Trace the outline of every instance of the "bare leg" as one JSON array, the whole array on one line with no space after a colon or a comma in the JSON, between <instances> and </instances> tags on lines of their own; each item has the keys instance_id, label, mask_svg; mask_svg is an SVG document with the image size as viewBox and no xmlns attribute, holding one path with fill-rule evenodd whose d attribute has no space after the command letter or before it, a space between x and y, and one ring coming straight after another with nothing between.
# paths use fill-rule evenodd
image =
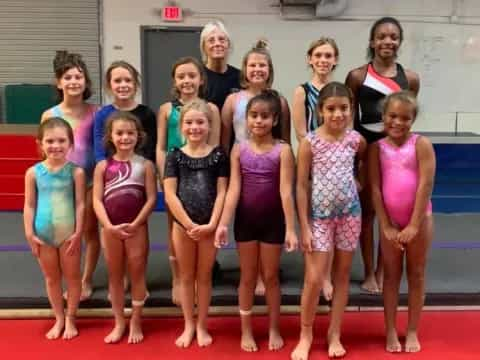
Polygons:
<instances>
[{"instance_id":1,"label":"bare leg","mask_svg":"<svg viewBox=\"0 0 480 360\"><path fill-rule=\"evenodd\" d=\"M330 251L328 254L328 262L326 275L322 288L322 292L325 299L325 300L330 301L332 300L333 294L332 274L333 270L334 255L334 251Z\"/></svg>"},{"instance_id":2,"label":"bare leg","mask_svg":"<svg viewBox=\"0 0 480 360\"><path fill-rule=\"evenodd\" d=\"M92 193L91 188L87 191L86 198L85 226L84 237L86 246L84 270L82 280L82 287L80 300L82 301L90 298L93 292L92 279L98 260L100 252L100 243L97 219L93 209L92 198Z\"/></svg>"},{"instance_id":3,"label":"bare leg","mask_svg":"<svg viewBox=\"0 0 480 360\"><path fill-rule=\"evenodd\" d=\"M130 321L128 343L134 344L139 343L143 340L144 337L141 325L141 319L144 302L147 297L145 272L146 270L146 260L148 252L148 228L146 223L140 227L135 235L125 240L125 249L131 283L132 313Z\"/></svg>"},{"instance_id":4,"label":"bare leg","mask_svg":"<svg viewBox=\"0 0 480 360\"><path fill-rule=\"evenodd\" d=\"M183 228L174 221L172 231L172 236L173 242L177 256L177 262L179 267L181 298L181 305L184 318L184 330L181 335L177 338L175 344L181 348L185 348L189 346L193 340L195 333L194 305L195 293L195 284L197 257L197 246L196 242L187 236Z\"/></svg>"},{"instance_id":5,"label":"bare leg","mask_svg":"<svg viewBox=\"0 0 480 360\"><path fill-rule=\"evenodd\" d=\"M58 249L47 245L42 245L40 248L40 253L38 259L41 268L44 275L47 295L55 317L55 324L46 334L46 338L50 340L57 339L61 336L65 323L64 308L62 294L61 269Z\"/></svg>"},{"instance_id":6,"label":"bare leg","mask_svg":"<svg viewBox=\"0 0 480 360\"><path fill-rule=\"evenodd\" d=\"M121 340L125 331L126 323L124 313L124 305L125 301L124 294L123 279L125 271L125 255L124 240L122 240L108 236L103 230L101 235L105 258L107 266L109 281L109 291L110 299L115 320L115 325L113 329L104 339L105 343L115 343Z\"/></svg>"},{"instance_id":7,"label":"bare leg","mask_svg":"<svg viewBox=\"0 0 480 360\"><path fill-rule=\"evenodd\" d=\"M261 271L259 271L258 274L255 288L254 293L257 296L265 296L265 285L264 280L263 280ZM258 261L259 262L257 268L260 269L262 268L261 261L260 257Z\"/></svg>"},{"instance_id":8,"label":"bare leg","mask_svg":"<svg viewBox=\"0 0 480 360\"><path fill-rule=\"evenodd\" d=\"M418 234L407 247L406 252L407 263L408 293L408 302L409 306L408 319L408 326L405 345L405 352L417 352L421 350L421 346L418 337L418 327L424 302L425 282L425 270L427 255L433 236L433 219L431 215L425 218Z\"/></svg>"},{"instance_id":9,"label":"bare leg","mask_svg":"<svg viewBox=\"0 0 480 360\"><path fill-rule=\"evenodd\" d=\"M67 255L66 250L69 244L65 242L59 250L61 267L67 283L67 308L66 315L65 330L62 337L67 340L74 338L79 334L75 323L76 314L80 300L81 290L81 252L79 251L72 255Z\"/></svg>"},{"instance_id":10,"label":"bare leg","mask_svg":"<svg viewBox=\"0 0 480 360\"><path fill-rule=\"evenodd\" d=\"M253 306L254 295L254 291L258 274L259 252L259 245L257 241L250 241L246 242L237 242L237 246L240 262L240 282L238 291L239 297L239 303L241 322L241 330L242 334L241 339L241 349L248 352L253 352L258 351L258 347L255 341L253 334L251 322L251 310Z\"/></svg>"},{"instance_id":11,"label":"bare leg","mask_svg":"<svg viewBox=\"0 0 480 360\"><path fill-rule=\"evenodd\" d=\"M197 292L198 302L197 300L198 316L196 330L197 343L201 347L209 346L213 340L211 336L208 332L207 323L208 312L210 304L212 287L212 271L217 251L213 243L213 238L198 240L197 247L198 251L196 276Z\"/></svg>"},{"instance_id":12,"label":"bare leg","mask_svg":"<svg viewBox=\"0 0 480 360\"><path fill-rule=\"evenodd\" d=\"M280 315L281 295L279 279L279 272L280 258L283 246L274 244L260 243L260 261L266 292L265 294L268 307L268 312L270 320L269 329L269 350L275 351L281 349L284 345L284 341L280 333L280 329L279 325Z\"/></svg>"},{"instance_id":13,"label":"bare leg","mask_svg":"<svg viewBox=\"0 0 480 360\"><path fill-rule=\"evenodd\" d=\"M176 305L180 305L180 286L178 266L175 249L172 238L172 234L173 218L170 212L168 210L166 211L167 217L167 232L168 242L169 262L171 271L172 281L172 293L171 295L172 299L172 303Z\"/></svg>"},{"instance_id":14,"label":"bare leg","mask_svg":"<svg viewBox=\"0 0 480 360\"><path fill-rule=\"evenodd\" d=\"M391 243L381 234L381 243L384 259L384 272L383 287L384 309L384 313L386 333L386 351L391 352L401 352L401 347L396 328L396 318L400 283L403 270L403 260L404 252L400 250Z\"/></svg>"},{"instance_id":15,"label":"bare leg","mask_svg":"<svg viewBox=\"0 0 480 360\"><path fill-rule=\"evenodd\" d=\"M301 328L299 341L291 355L291 360L307 360L308 358L313 339L313 327L317 306L318 306L320 290L324 280L327 269L328 257L328 252L313 252L304 254L305 264L305 277L301 300Z\"/></svg>"},{"instance_id":16,"label":"bare leg","mask_svg":"<svg viewBox=\"0 0 480 360\"><path fill-rule=\"evenodd\" d=\"M335 288L334 288L332 306L330 323L328 331L328 353L329 357L342 357L347 353L341 342L341 327L344 311L348 301L349 291L349 285L351 266L353 255L353 251L346 251L337 249L335 252L334 279Z\"/></svg>"}]
</instances>

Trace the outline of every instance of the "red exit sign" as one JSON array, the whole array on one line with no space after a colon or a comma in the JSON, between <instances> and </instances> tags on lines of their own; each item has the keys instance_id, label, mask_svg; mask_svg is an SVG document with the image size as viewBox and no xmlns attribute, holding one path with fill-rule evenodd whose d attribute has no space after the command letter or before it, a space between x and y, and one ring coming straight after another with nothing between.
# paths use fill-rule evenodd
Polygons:
<instances>
[{"instance_id":1,"label":"red exit sign","mask_svg":"<svg viewBox=\"0 0 480 360\"><path fill-rule=\"evenodd\" d=\"M183 20L182 13L182 8L181 8L177 6L164 6L162 10L162 18L164 21L179 22Z\"/></svg>"}]
</instances>

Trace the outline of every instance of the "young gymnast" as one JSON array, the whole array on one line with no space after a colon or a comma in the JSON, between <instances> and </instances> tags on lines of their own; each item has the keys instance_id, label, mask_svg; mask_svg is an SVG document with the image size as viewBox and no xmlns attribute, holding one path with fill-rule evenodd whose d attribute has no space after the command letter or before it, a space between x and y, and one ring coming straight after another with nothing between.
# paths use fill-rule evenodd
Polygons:
<instances>
[{"instance_id":1,"label":"young gymnast","mask_svg":"<svg viewBox=\"0 0 480 360\"><path fill-rule=\"evenodd\" d=\"M194 99L182 107L179 121L181 132L186 141L184 147L172 149L167 156L164 177L165 199L173 217L172 238L179 268L181 296L181 305L185 321L184 330L175 342L178 347L184 348L190 345L195 335L199 346L203 347L212 344L212 338L207 329L207 320L212 288L212 269L216 254L214 243L214 235L224 202L229 169L227 156L221 147L208 144L209 134L211 130L213 117L210 105L199 99ZM195 285L196 284L198 316L196 323L194 317Z\"/></svg>"},{"instance_id":2,"label":"young gymnast","mask_svg":"<svg viewBox=\"0 0 480 360\"><path fill-rule=\"evenodd\" d=\"M161 105L159 110L157 123L158 127L156 156L158 171L162 180L165 166L166 152L176 147L180 147L185 144L185 140L180 130L179 124L180 112L183 105L190 101L204 96L206 79L202 64L196 59L192 57L184 57L176 61L172 68L173 90L174 100ZM178 268L174 249L171 238L172 218L170 212L167 210L168 234L169 258L172 276L172 302L178 305L180 301L178 293ZM208 142L212 146L218 145L220 134L220 117L218 109L213 103L208 103L212 116Z\"/></svg>"},{"instance_id":3,"label":"young gymnast","mask_svg":"<svg viewBox=\"0 0 480 360\"><path fill-rule=\"evenodd\" d=\"M234 145L231 154L231 176L224 209L216 235L216 246L226 245L228 238L228 226L235 211L234 233L240 260L239 311L242 325L241 348L249 352L258 350L252 329L251 319L255 285L260 271L265 283L265 292L270 320L269 331L269 350L280 350L284 344L279 328L280 306L281 298L279 280L279 265L283 244L289 252L297 248L297 239L294 226L294 209L293 186L295 165L291 147L280 139L278 124L281 118L281 101L277 93L271 90L265 90L250 99L246 107L248 139Z\"/></svg>"},{"instance_id":4,"label":"young gymnast","mask_svg":"<svg viewBox=\"0 0 480 360\"><path fill-rule=\"evenodd\" d=\"M53 62L57 91L60 103L42 114L41 122L51 117L60 117L67 121L73 130L75 145L67 155L67 159L84 170L86 175L87 190L85 204L84 234L86 247L84 270L82 281L81 301L88 299L92 294L92 277L98 261L100 250L100 245L97 220L93 210L92 197L92 188L93 172L95 165L93 149L93 122L97 106L86 102L92 94L92 84L87 67L81 55L58 50Z\"/></svg>"},{"instance_id":5,"label":"young gymnast","mask_svg":"<svg viewBox=\"0 0 480 360\"><path fill-rule=\"evenodd\" d=\"M331 81L332 74L338 63L339 53L338 47L334 39L326 37L323 37L311 43L307 51L307 61L312 70L312 76L311 80L297 87L294 92L292 110L292 116L297 140L300 142L308 133L313 131L320 125L317 116L317 104L319 92L325 85ZM321 291L328 302L332 299L333 289L331 278L331 270L333 263L333 252L329 256L328 271Z\"/></svg>"},{"instance_id":6,"label":"young gymnast","mask_svg":"<svg viewBox=\"0 0 480 360\"><path fill-rule=\"evenodd\" d=\"M384 17L377 20L370 29L369 42L367 53L368 63L349 72L346 79L346 85L353 91L355 112L354 127L366 140L370 144L384 137L380 102L389 94L407 88L417 95L420 87L420 82L418 74L405 68L397 62L398 53L404 37L402 25L395 18L389 17ZM377 294L382 292L383 265L381 247L379 247L376 269L374 265L374 246L373 227L375 215L371 198L370 187L367 183L360 195L362 208L362 228L360 240L365 277L361 287L368 292Z\"/></svg>"},{"instance_id":7,"label":"young gymnast","mask_svg":"<svg viewBox=\"0 0 480 360\"><path fill-rule=\"evenodd\" d=\"M298 152L297 187L297 201L305 263L305 277L301 301L301 325L300 340L291 355L292 360L307 360L313 338L313 327L320 289L326 275L329 252L334 248L333 283L334 287L330 321L327 338L329 357L340 357L345 355L346 351L341 342L341 323L344 310L348 300L350 271L353 255L358 242L361 226L361 210L357 187L361 187L354 175L354 166L356 157L359 163L358 174L362 174L362 165L366 147L366 143L360 134L350 128L352 116L352 95L350 90L341 83L331 82L320 91L317 107L318 115L324 123L314 132L310 133L301 141Z\"/></svg>"},{"instance_id":8,"label":"young gymnast","mask_svg":"<svg viewBox=\"0 0 480 360\"><path fill-rule=\"evenodd\" d=\"M63 334L63 339L71 339L79 334L75 324L75 318L81 291L80 252L85 206L85 175L83 170L67 160L67 155L75 143L72 129L66 121L57 117L52 117L44 120L39 127L37 141L43 155L44 160L27 169L25 180L24 222L25 235L33 254L37 259L44 275L47 295L55 317L55 324L46 334L47 339L58 339ZM67 308L65 313L63 302L62 291L62 276L64 276L67 284Z\"/></svg>"},{"instance_id":9,"label":"young gymnast","mask_svg":"<svg viewBox=\"0 0 480 360\"><path fill-rule=\"evenodd\" d=\"M435 156L432 144L427 138L410 132L417 114L418 106L414 94L407 91L390 94L385 100L383 113L384 129L386 137L373 144L369 157L369 169L374 207L379 220L381 233L381 243L384 259L384 271L383 288L386 334L386 351L391 352L402 352L396 329L396 315L398 303L399 288L405 257L408 285L408 325L406 333L405 352L416 352L421 350L417 332L424 299L426 257L433 235L433 224L432 209L430 200L433 187L435 170Z\"/></svg>"},{"instance_id":10,"label":"young gymnast","mask_svg":"<svg viewBox=\"0 0 480 360\"><path fill-rule=\"evenodd\" d=\"M144 339L141 324L141 313L147 296L145 274L148 249L148 227L147 220L155 205L157 196L155 167L153 163L136 153L145 136L139 120L129 112L118 111L110 116L105 127L105 147L113 155L97 164L94 175L93 198L95 212L102 227L102 241L109 278L109 291L115 322L114 329L103 339L107 343L115 343L121 340L126 327L124 312L124 288L123 281L126 265L131 281L132 310L128 343L138 343Z\"/></svg>"}]
</instances>

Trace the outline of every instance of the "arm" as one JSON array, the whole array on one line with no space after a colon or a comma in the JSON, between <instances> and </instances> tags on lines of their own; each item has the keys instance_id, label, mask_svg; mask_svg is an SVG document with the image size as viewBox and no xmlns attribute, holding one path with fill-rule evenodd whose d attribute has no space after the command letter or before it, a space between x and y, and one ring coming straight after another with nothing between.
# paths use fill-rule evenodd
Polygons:
<instances>
[{"instance_id":1,"label":"arm","mask_svg":"<svg viewBox=\"0 0 480 360\"><path fill-rule=\"evenodd\" d=\"M367 168L366 164L367 160L367 143L363 136L360 136L360 140L359 147L357 153L357 181L359 186L358 190L359 192L363 190L367 183Z\"/></svg>"},{"instance_id":2,"label":"arm","mask_svg":"<svg viewBox=\"0 0 480 360\"><path fill-rule=\"evenodd\" d=\"M419 180L415 198L416 198L414 207L410 222L400 233L398 236L400 242L405 244L409 242L414 238L423 222L425 217L425 211L430 200L433 188L436 164L434 149L430 141L425 137L421 136L417 139L416 146L416 151L419 170Z\"/></svg>"},{"instance_id":3,"label":"arm","mask_svg":"<svg viewBox=\"0 0 480 360\"><path fill-rule=\"evenodd\" d=\"M221 112L221 139L220 143L228 155L230 147L233 118L234 106L234 102L236 94L230 94L227 98Z\"/></svg>"},{"instance_id":4,"label":"arm","mask_svg":"<svg viewBox=\"0 0 480 360\"><path fill-rule=\"evenodd\" d=\"M306 95L303 86L299 86L294 90L292 110L293 123L297 140L299 142L305 137L307 133L306 120L305 105L304 107Z\"/></svg>"},{"instance_id":5,"label":"arm","mask_svg":"<svg viewBox=\"0 0 480 360\"><path fill-rule=\"evenodd\" d=\"M288 104L288 103L284 97L283 96L279 99L281 99L281 120L280 118L281 124L281 137L286 143L290 144L291 142L291 133L290 114L290 110Z\"/></svg>"},{"instance_id":6,"label":"arm","mask_svg":"<svg viewBox=\"0 0 480 360\"><path fill-rule=\"evenodd\" d=\"M94 174L93 185L93 207L96 215L99 222L103 227L105 232L109 233L111 237L112 236L117 237L123 239L127 238L131 235L125 231L126 224L114 225L111 223L103 203L104 185L104 174L106 166L106 161L102 160L95 168Z\"/></svg>"},{"instance_id":7,"label":"arm","mask_svg":"<svg viewBox=\"0 0 480 360\"><path fill-rule=\"evenodd\" d=\"M157 121L157 134L156 157L156 161L160 182L162 182L165 168L165 163L167 148L168 118L171 111L171 103L166 103L161 105L158 112Z\"/></svg>"},{"instance_id":8,"label":"arm","mask_svg":"<svg viewBox=\"0 0 480 360\"><path fill-rule=\"evenodd\" d=\"M214 147L218 145L219 145L220 141L221 125L221 119L219 111L216 105L212 103L208 103L212 113L212 120L208 143Z\"/></svg>"},{"instance_id":9,"label":"arm","mask_svg":"<svg viewBox=\"0 0 480 360\"><path fill-rule=\"evenodd\" d=\"M240 154L239 149L239 145L235 144L230 155L230 177L223 210L217 228L215 239L215 246L220 247L226 245L228 242L228 226L230 223L237 206L240 195L241 187L241 177L239 156Z\"/></svg>"},{"instance_id":10,"label":"arm","mask_svg":"<svg viewBox=\"0 0 480 360\"><path fill-rule=\"evenodd\" d=\"M295 232L295 204L293 196L293 187L295 175L295 160L290 146L286 144L282 146L282 150L280 156L280 193L286 226L286 247L287 251L292 251L296 249L298 245L298 241Z\"/></svg>"},{"instance_id":11,"label":"arm","mask_svg":"<svg viewBox=\"0 0 480 360\"><path fill-rule=\"evenodd\" d=\"M413 92L415 95L416 96L418 95L420 88L420 80L418 74L412 71L408 70L406 70L406 75L409 86L409 90Z\"/></svg>"},{"instance_id":12,"label":"arm","mask_svg":"<svg viewBox=\"0 0 480 360\"><path fill-rule=\"evenodd\" d=\"M85 208L86 186L86 180L84 171L80 167L76 167L74 171L75 204L75 232L70 237L67 241L71 242L70 243L66 250L66 255L73 255L79 251L84 228Z\"/></svg>"},{"instance_id":13,"label":"arm","mask_svg":"<svg viewBox=\"0 0 480 360\"><path fill-rule=\"evenodd\" d=\"M297 160L298 158L297 172L296 195L298 214L301 231L303 249L308 252L312 252L312 235L310 227L309 211L310 203L309 205L310 193L309 195L310 187L310 182L309 178L312 160L312 155L310 142L305 138L303 138L299 146Z\"/></svg>"},{"instance_id":14,"label":"arm","mask_svg":"<svg viewBox=\"0 0 480 360\"><path fill-rule=\"evenodd\" d=\"M95 113L94 122L93 135L94 145L94 149L95 161L98 163L106 158L106 151L104 147L103 141L104 133L104 128L106 119L106 115L104 115L103 109Z\"/></svg>"},{"instance_id":15,"label":"arm","mask_svg":"<svg viewBox=\"0 0 480 360\"><path fill-rule=\"evenodd\" d=\"M353 128L358 129L360 122L359 110L358 97L358 92L362 82L365 75L362 75L362 72L366 72L366 67L363 71L364 66L360 68L356 69L349 72L345 81L345 85L351 89L353 97L352 99L353 119Z\"/></svg>"},{"instance_id":16,"label":"arm","mask_svg":"<svg viewBox=\"0 0 480 360\"><path fill-rule=\"evenodd\" d=\"M380 167L379 152L378 144L374 143L369 146L368 157L368 168L369 172L368 176L371 189L372 202L380 225L380 230L388 241L394 242L396 247L403 250L403 246L398 241L397 237L398 233L398 229L392 225L388 216L383 202L382 189L382 183Z\"/></svg>"},{"instance_id":17,"label":"arm","mask_svg":"<svg viewBox=\"0 0 480 360\"><path fill-rule=\"evenodd\" d=\"M25 236L27 241L31 248L32 252L35 257L39 257L40 245L44 243L35 235L34 230L34 222L36 207L36 201L37 197L35 179L35 175L33 167L32 167L27 170L25 177L25 190L23 215Z\"/></svg>"},{"instance_id":18,"label":"arm","mask_svg":"<svg viewBox=\"0 0 480 360\"><path fill-rule=\"evenodd\" d=\"M149 216L155 207L157 199L156 177L154 164L150 160L146 160L144 164L145 168L145 175L144 179L145 185L146 201L144 205L139 213L133 222L129 224L126 228L126 232L132 233L136 231L139 227L147 222Z\"/></svg>"},{"instance_id":19,"label":"arm","mask_svg":"<svg viewBox=\"0 0 480 360\"><path fill-rule=\"evenodd\" d=\"M145 145L144 152L146 156L145 157L153 162L156 162L156 146L158 141L157 136L157 119L155 113L151 109L147 107L147 111L146 116L144 130L146 133L146 141Z\"/></svg>"}]
</instances>

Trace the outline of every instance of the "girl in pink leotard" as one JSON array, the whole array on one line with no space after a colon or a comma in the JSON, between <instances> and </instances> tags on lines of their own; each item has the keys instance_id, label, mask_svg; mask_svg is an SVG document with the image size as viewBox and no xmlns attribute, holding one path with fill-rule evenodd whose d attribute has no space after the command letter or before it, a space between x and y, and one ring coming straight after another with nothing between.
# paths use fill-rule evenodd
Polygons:
<instances>
[{"instance_id":1,"label":"girl in pink leotard","mask_svg":"<svg viewBox=\"0 0 480 360\"><path fill-rule=\"evenodd\" d=\"M417 102L414 95L406 90L389 95L385 100L383 114L384 130L387 136L375 143L369 155L369 173L374 207L379 220L381 232L381 246L384 256L384 274L383 285L386 332L386 351L391 352L402 352L402 346L399 341L396 329L396 316L400 281L402 277L404 256L406 260L408 286L408 324L404 349L407 353L420 351L420 344L416 335L424 298L424 277L426 256L433 234L433 220L430 200L433 186L435 170L435 156L431 142L427 138L410 132L417 113Z\"/></svg>"}]
</instances>

